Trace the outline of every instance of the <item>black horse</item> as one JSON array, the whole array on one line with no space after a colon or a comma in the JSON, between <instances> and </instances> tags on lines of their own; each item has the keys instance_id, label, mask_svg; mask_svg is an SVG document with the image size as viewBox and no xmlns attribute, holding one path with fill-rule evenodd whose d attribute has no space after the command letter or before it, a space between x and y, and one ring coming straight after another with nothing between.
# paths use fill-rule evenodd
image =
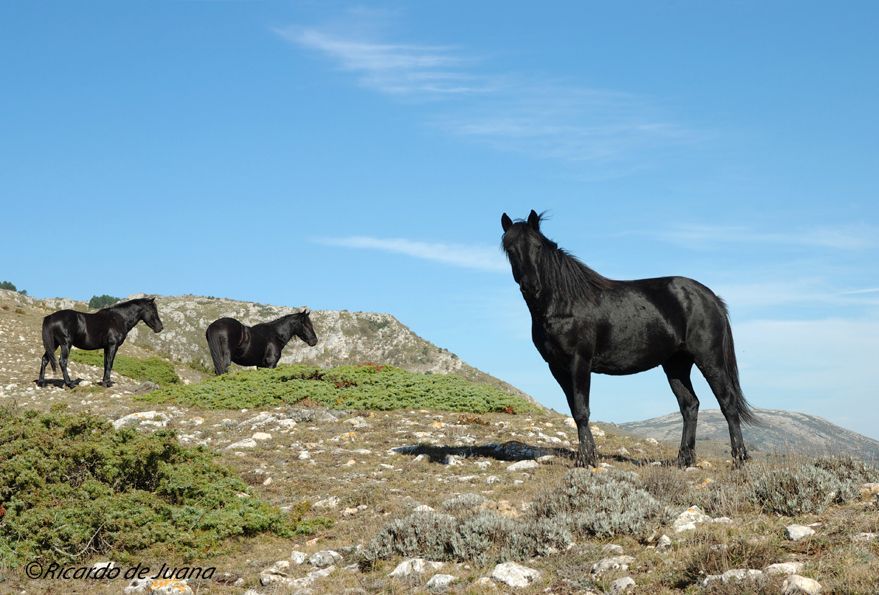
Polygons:
<instances>
[{"instance_id":1,"label":"black horse","mask_svg":"<svg viewBox=\"0 0 879 595\"><path fill-rule=\"evenodd\" d=\"M110 376L115 356L130 330L140 321L145 322L156 334L163 329L154 298L140 298L116 304L93 313L85 313L69 309L58 311L45 317L42 326L42 337L45 350L41 364L39 378L36 382L38 386L45 386L45 372L47 364L51 364L53 371L56 370L55 351L59 345L61 349L60 360L65 387L74 387L68 373L68 357L71 346L86 350L104 348L104 370L101 384L106 387L112 386Z\"/></svg>"},{"instance_id":2,"label":"black horse","mask_svg":"<svg viewBox=\"0 0 879 595\"><path fill-rule=\"evenodd\" d=\"M527 220L512 221L506 213L502 214L503 247L531 314L533 342L565 394L578 430L579 446L577 460L579 465L595 465L595 445L589 426L590 372L614 375L638 373L662 365L685 422L677 464L687 466L694 464L696 426L699 403L690 381L690 373L694 362L709 384L728 423L734 462L738 465L748 458L739 423L756 423L754 415L741 390L728 313L724 302L707 287L689 278L670 277L625 281L611 280L590 269L540 232L541 216L532 210Z\"/></svg>"},{"instance_id":3,"label":"black horse","mask_svg":"<svg viewBox=\"0 0 879 595\"><path fill-rule=\"evenodd\" d=\"M318 340L313 328L307 309L299 313L284 316L274 321L249 327L232 318L221 318L210 324L206 331L206 337L214 365L215 373L219 375L226 372L231 362L245 366L254 366L268 368L276 368L284 347L295 334L310 346L315 346Z\"/></svg>"}]
</instances>

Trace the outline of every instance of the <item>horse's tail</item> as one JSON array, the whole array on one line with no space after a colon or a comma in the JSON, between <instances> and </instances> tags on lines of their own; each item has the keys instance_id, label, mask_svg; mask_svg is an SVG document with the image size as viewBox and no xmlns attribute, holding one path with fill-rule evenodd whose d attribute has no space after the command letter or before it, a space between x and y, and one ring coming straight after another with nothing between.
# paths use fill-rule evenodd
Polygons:
<instances>
[{"instance_id":1,"label":"horse's tail","mask_svg":"<svg viewBox=\"0 0 879 595\"><path fill-rule=\"evenodd\" d=\"M727 306L719 296L718 298L724 318L724 325L722 341L722 352L724 368L735 392L735 402L736 412L741 422L753 425L762 425L754 413L753 409L746 399L741 388L732 332Z\"/></svg>"},{"instance_id":2,"label":"horse's tail","mask_svg":"<svg viewBox=\"0 0 879 595\"><path fill-rule=\"evenodd\" d=\"M211 332L210 327L206 332L206 337L215 371L217 375L223 374L222 364L223 360L222 345L220 339L220 332Z\"/></svg>"},{"instance_id":3,"label":"horse's tail","mask_svg":"<svg viewBox=\"0 0 879 595\"><path fill-rule=\"evenodd\" d=\"M42 339L45 350L45 354L51 365L53 372L57 371L57 366L54 352L56 348L51 327L47 318L44 318L42 326Z\"/></svg>"}]
</instances>

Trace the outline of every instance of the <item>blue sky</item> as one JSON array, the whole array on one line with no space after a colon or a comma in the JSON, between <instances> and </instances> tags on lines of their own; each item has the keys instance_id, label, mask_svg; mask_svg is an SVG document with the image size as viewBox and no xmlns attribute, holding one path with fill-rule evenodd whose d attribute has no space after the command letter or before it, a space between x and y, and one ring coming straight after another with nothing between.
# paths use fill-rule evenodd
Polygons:
<instances>
[{"instance_id":1,"label":"blue sky","mask_svg":"<svg viewBox=\"0 0 879 595\"><path fill-rule=\"evenodd\" d=\"M875 367L879 358L879 89L876 3L756 2L561 2L546 6L505 2L382 3L214 1L0 3L0 213L0 275L37 296L152 293L214 295L269 303L390 312L423 336L564 412L564 399L530 341L530 319L499 248L501 212L522 218L531 209L551 211L544 232L599 271L617 279L682 274L709 284L729 302L745 391L755 406L807 411L879 439L879 405ZM668 413L677 406L662 374L655 370L635 377L595 379L591 404L594 418L620 422ZM704 408L717 407L704 382L696 385Z\"/></svg>"}]
</instances>

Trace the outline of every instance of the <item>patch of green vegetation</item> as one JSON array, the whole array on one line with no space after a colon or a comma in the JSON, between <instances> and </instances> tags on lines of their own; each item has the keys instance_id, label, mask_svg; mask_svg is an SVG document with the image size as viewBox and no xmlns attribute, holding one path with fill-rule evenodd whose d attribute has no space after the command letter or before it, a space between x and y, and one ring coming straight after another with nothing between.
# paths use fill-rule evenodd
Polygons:
<instances>
[{"instance_id":1,"label":"patch of green vegetation","mask_svg":"<svg viewBox=\"0 0 879 595\"><path fill-rule=\"evenodd\" d=\"M88 305L90 309L97 310L113 305L120 301L120 298L105 294L103 295L95 295L89 300Z\"/></svg>"},{"instance_id":2,"label":"patch of green vegetation","mask_svg":"<svg viewBox=\"0 0 879 595\"><path fill-rule=\"evenodd\" d=\"M199 384L170 386L136 398L159 403L174 403L211 409L234 409L263 407L296 402L306 398L332 408L385 410L404 409L428 409L474 413L500 412L515 413L538 412L539 408L525 400L483 384L477 384L455 375L413 373L391 366L367 364L356 366L344 366L328 369L299 365L244 371L211 378Z\"/></svg>"},{"instance_id":3,"label":"patch of green vegetation","mask_svg":"<svg viewBox=\"0 0 879 595\"><path fill-rule=\"evenodd\" d=\"M223 551L225 539L271 533L283 537L310 532L328 523L323 519L304 520L307 503L289 515L250 494L248 486L232 472L214 462L214 455L205 449L180 446L172 432L162 430L149 435L130 429L115 430L108 421L86 414L71 414L57 408L49 413L0 409L0 568L16 567L29 560L77 561L94 554L124 555L160 544L164 553L188 558L209 556Z\"/></svg>"},{"instance_id":4,"label":"patch of green vegetation","mask_svg":"<svg viewBox=\"0 0 879 595\"><path fill-rule=\"evenodd\" d=\"M27 291L23 289L19 290L16 288L15 284L9 281L0 281L0 289L3 289L12 291L16 291L23 295L27 295Z\"/></svg>"},{"instance_id":5,"label":"patch of green vegetation","mask_svg":"<svg viewBox=\"0 0 879 595\"><path fill-rule=\"evenodd\" d=\"M117 354L114 362L112 371L136 380L151 381L162 386L178 384L181 382L172 364L164 359L157 357L139 358ZM70 354L70 359L75 362L99 367L103 369L103 350L88 351L73 349Z\"/></svg>"}]
</instances>

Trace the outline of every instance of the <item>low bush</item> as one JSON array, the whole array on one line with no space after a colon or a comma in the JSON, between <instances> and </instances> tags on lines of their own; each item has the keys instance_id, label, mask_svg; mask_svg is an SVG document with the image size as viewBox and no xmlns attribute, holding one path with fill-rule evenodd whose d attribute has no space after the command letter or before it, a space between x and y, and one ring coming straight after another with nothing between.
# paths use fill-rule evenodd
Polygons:
<instances>
[{"instance_id":1,"label":"low bush","mask_svg":"<svg viewBox=\"0 0 879 595\"><path fill-rule=\"evenodd\" d=\"M296 403L307 398L330 408L387 410L402 409L429 409L475 413L498 412L519 413L539 411L538 407L519 397L510 395L490 386L474 383L454 375L412 373L398 368L371 364L359 366L344 366L328 369L299 365L243 371L210 378L198 384L169 386L138 398L151 402L170 403L214 409L232 409L264 407L286 403Z\"/></svg>"},{"instance_id":2,"label":"low bush","mask_svg":"<svg viewBox=\"0 0 879 595\"><path fill-rule=\"evenodd\" d=\"M791 461L787 464L755 467L748 472L752 483L750 497L752 501L766 512L787 516L822 512L832 503L843 503L857 495L859 484L847 473L853 473L855 468L844 464L836 468L836 474L820 466L828 463L811 463Z\"/></svg>"},{"instance_id":3,"label":"low bush","mask_svg":"<svg viewBox=\"0 0 879 595\"><path fill-rule=\"evenodd\" d=\"M601 537L624 534L644 536L666 518L665 509L649 494L635 485L637 476L632 473L593 473L587 469L574 469L567 474L562 486L540 495L526 514L519 518L508 518L486 510L478 510L485 498L469 493L447 500L443 505L446 510L457 511L457 516L433 512L419 512L391 522L378 533L363 551L362 563L369 568L376 560L399 556L415 556L438 560L471 561L481 564L510 560L521 560L561 550L571 543L576 535Z\"/></svg>"},{"instance_id":4,"label":"low bush","mask_svg":"<svg viewBox=\"0 0 879 595\"><path fill-rule=\"evenodd\" d=\"M161 544L163 553L187 558L210 555L222 550L225 539L268 532L281 536L310 532L322 523L322 519L303 520L303 510L292 516L251 495L248 486L228 469L217 464L208 450L181 446L169 430L144 435L132 429L114 430L109 422L94 416L61 411L16 413L4 408L0 416L0 568L17 566L27 560L54 560L70 563L95 554L118 555L133 552Z\"/></svg>"},{"instance_id":5,"label":"low bush","mask_svg":"<svg viewBox=\"0 0 879 595\"><path fill-rule=\"evenodd\" d=\"M114 363L112 372L137 380L153 382L161 386L180 384L180 379L171 363L158 357L139 358L117 354ZM74 349L70 353L70 359L75 362L100 367L103 371L104 355L102 350L89 351Z\"/></svg>"}]
</instances>

